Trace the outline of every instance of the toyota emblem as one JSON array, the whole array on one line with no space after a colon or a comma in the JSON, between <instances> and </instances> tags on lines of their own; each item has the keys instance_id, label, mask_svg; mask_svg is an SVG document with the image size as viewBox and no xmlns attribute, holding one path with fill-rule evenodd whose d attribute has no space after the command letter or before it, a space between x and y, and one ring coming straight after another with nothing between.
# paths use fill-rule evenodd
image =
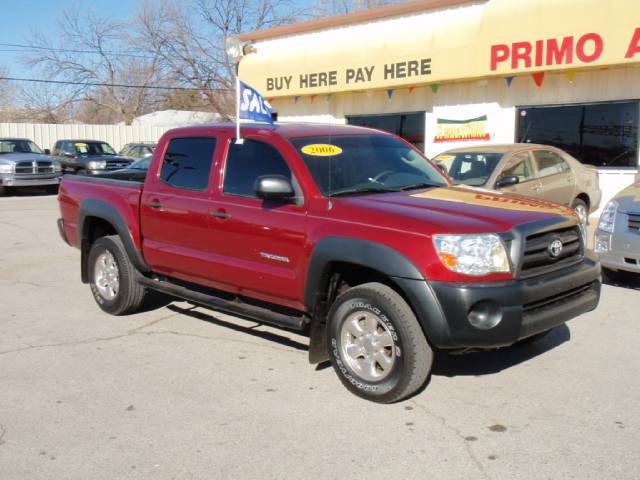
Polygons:
<instances>
[{"instance_id":1,"label":"toyota emblem","mask_svg":"<svg viewBox=\"0 0 640 480\"><path fill-rule=\"evenodd\" d=\"M549 244L548 251L551 256L551 257L556 258L562 253L563 248L563 244L560 239L555 239Z\"/></svg>"}]
</instances>

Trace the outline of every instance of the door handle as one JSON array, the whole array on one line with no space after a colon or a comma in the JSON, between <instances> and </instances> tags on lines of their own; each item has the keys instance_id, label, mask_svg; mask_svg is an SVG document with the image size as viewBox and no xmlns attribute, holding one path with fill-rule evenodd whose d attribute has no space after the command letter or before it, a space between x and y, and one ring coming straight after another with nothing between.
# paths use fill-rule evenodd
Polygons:
<instances>
[{"instance_id":1,"label":"door handle","mask_svg":"<svg viewBox=\"0 0 640 480\"><path fill-rule=\"evenodd\" d=\"M222 220L230 218L230 215L223 210L218 210L220 211L212 211L209 213L213 216L217 218L224 219Z\"/></svg>"},{"instance_id":2,"label":"door handle","mask_svg":"<svg viewBox=\"0 0 640 480\"><path fill-rule=\"evenodd\" d=\"M147 206L153 208L161 208L162 206L160 202L158 201L153 201L145 204Z\"/></svg>"}]
</instances>

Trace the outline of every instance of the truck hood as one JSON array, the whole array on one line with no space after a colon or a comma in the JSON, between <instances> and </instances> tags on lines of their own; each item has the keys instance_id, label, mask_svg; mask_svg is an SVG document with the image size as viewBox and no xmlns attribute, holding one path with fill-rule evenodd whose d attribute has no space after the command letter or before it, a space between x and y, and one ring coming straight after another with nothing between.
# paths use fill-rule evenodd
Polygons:
<instances>
[{"instance_id":1,"label":"truck hood","mask_svg":"<svg viewBox=\"0 0 640 480\"><path fill-rule=\"evenodd\" d=\"M115 155L103 155L83 156L79 155L74 158L79 162L100 161L105 161L109 163L115 162L120 163L132 163L132 159L128 157L121 156Z\"/></svg>"},{"instance_id":2,"label":"truck hood","mask_svg":"<svg viewBox=\"0 0 640 480\"><path fill-rule=\"evenodd\" d=\"M620 211L633 213L640 212L640 182L637 182L626 188L617 194L614 198L618 204Z\"/></svg>"},{"instance_id":3,"label":"truck hood","mask_svg":"<svg viewBox=\"0 0 640 480\"><path fill-rule=\"evenodd\" d=\"M348 197L334 200L344 201L346 209L366 210L368 212L360 212L378 224L386 225L405 230L428 234L440 232L457 233L483 233L508 231L515 226L545 220L552 220L554 216L561 222L576 218L573 210L557 204L522 196L459 186L431 188L427 190Z\"/></svg>"},{"instance_id":4,"label":"truck hood","mask_svg":"<svg viewBox=\"0 0 640 480\"><path fill-rule=\"evenodd\" d=\"M9 163L15 163L25 161L53 161L53 158L49 155L33 153L18 153L8 153L0 154L0 163L6 164Z\"/></svg>"}]
</instances>

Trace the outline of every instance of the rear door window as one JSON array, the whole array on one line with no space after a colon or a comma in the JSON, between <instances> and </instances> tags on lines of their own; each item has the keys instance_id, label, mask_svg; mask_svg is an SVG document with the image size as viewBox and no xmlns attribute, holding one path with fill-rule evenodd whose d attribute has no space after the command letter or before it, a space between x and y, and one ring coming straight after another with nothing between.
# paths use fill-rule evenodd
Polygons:
<instances>
[{"instance_id":1,"label":"rear door window","mask_svg":"<svg viewBox=\"0 0 640 480\"><path fill-rule=\"evenodd\" d=\"M161 181L176 188L201 191L207 189L209 181L214 152L216 145L216 138L202 137L204 138L175 138L170 141L163 159L160 175Z\"/></svg>"},{"instance_id":2,"label":"rear door window","mask_svg":"<svg viewBox=\"0 0 640 480\"><path fill-rule=\"evenodd\" d=\"M544 150L535 150L533 154L537 164L538 170L538 174L540 177L544 177L562 173L568 172L570 168L560 155L552 151Z\"/></svg>"}]
</instances>

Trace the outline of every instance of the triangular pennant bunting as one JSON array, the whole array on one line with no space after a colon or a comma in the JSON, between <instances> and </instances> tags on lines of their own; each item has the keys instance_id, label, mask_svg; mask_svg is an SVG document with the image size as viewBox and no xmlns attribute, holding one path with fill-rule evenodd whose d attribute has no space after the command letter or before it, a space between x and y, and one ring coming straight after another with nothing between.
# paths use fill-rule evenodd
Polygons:
<instances>
[{"instance_id":1,"label":"triangular pennant bunting","mask_svg":"<svg viewBox=\"0 0 640 480\"><path fill-rule=\"evenodd\" d=\"M575 78L575 71L570 71L572 70L566 72L566 74L567 78L570 83L573 83Z\"/></svg>"},{"instance_id":2,"label":"triangular pennant bunting","mask_svg":"<svg viewBox=\"0 0 640 480\"><path fill-rule=\"evenodd\" d=\"M508 87L510 87L513 81L514 77L515 76L509 76L505 77L505 79L506 82Z\"/></svg>"},{"instance_id":3,"label":"triangular pennant bunting","mask_svg":"<svg viewBox=\"0 0 640 480\"><path fill-rule=\"evenodd\" d=\"M314 103L314 102L316 95L311 95L310 98L310 103Z\"/></svg>"},{"instance_id":4,"label":"triangular pennant bunting","mask_svg":"<svg viewBox=\"0 0 640 480\"><path fill-rule=\"evenodd\" d=\"M411 94L415 88L416 87L411 86L413 87L409 87L408 89L408 93Z\"/></svg>"},{"instance_id":5,"label":"triangular pennant bunting","mask_svg":"<svg viewBox=\"0 0 640 480\"><path fill-rule=\"evenodd\" d=\"M294 103L297 103L300 98L300 96L294 96Z\"/></svg>"},{"instance_id":6,"label":"triangular pennant bunting","mask_svg":"<svg viewBox=\"0 0 640 480\"><path fill-rule=\"evenodd\" d=\"M535 72L537 73L532 73L532 77L537 87L541 87L544 81L545 73L546 72Z\"/></svg>"},{"instance_id":7,"label":"triangular pennant bunting","mask_svg":"<svg viewBox=\"0 0 640 480\"><path fill-rule=\"evenodd\" d=\"M394 91L393 89L387 89L387 95L390 100L392 96Z\"/></svg>"},{"instance_id":8,"label":"triangular pennant bunting","mask_svg":"<svg viewBox=\"0 0 640 480\"><path fill-rule=\"evenodd\" d=\"M431 87L432 92L435 94L437 94L438 90L439 90L440 86L439 84L432 84Z\"/></svg>"}]
</instances>

